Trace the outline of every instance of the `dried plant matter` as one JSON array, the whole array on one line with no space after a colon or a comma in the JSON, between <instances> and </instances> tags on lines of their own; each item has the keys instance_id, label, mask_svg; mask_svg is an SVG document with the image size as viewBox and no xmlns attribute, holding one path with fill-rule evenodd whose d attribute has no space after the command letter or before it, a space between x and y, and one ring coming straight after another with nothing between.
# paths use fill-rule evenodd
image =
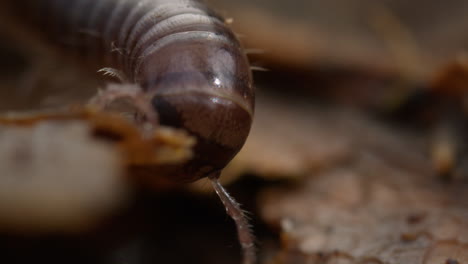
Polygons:
<instances>
[{"instance_id":1,"label":"dried plant matter","mask_svg":"<svg viewBox=\"0 0 468 264\"><path fill-rule=\"evenodd\" d=\"M377 154L403 166L427 173L431 169L426 167L430 162L424 158L423 139L413 136L407 136L404 132L382 126L382 124L369 122L364 116L352 110L339 107L319 107L311 105L306 101L293 98L279 98L263 94L258 99L258 109L255 122L250 136L244 148L238 155L227 169L226 174L237 174L241 172L249 172L267 178L295 178L318 171L334 167L352 160L355 155L363 149L372 150ZM401 153L401 149L412 148L417 151Z\"/></svg>"},{"instance_id":2,"label":"dried plant matter","mask_svg":"<svg viewBox=\"0 0 468 264\"><path fill-rule=\"evenodd\" d=\"M292 1L282 0L254 0L246 1L210 0L215 4L219 5L221 9L234 18L233 27L244 35L244 39L248 47L265 50L260 60L274 66L262 65L269 67L295 68L304 70L312 66L325 65L342 67L346 69L361 68L370 71L388 71L401 74L409 78L427 78L435 70L460 51L466 48L468 20L466 14L468 7L467 2L462 0L451 1L441 5L439 1L405 1L339 0L296 0Z\"/></svg>"},{"instance_id":3,"label":"dried plant matter","mask_svg":"<svg viewBox=\"0 0 468 264\"><path fill-rule=\"evenodd\" d=\"M424 148L409 135L402 134L351 114L347 114L347 118L334 117L335 127L347 127L328 135L330 141L346 139L351 143L351 155L346 159L315 172L311 171L299 184L287 187L277 187L264 191L259 200L262 217L272 226L280 229L282 248L274 263L443 263L448 260L453 260L463 264L466 260L468 237L468 195L466 184L444 184L435 176L428 157L424 158ZM308 115L322 115L310 110ZM324 131L329 130L330 126L324 126Z\"/></svg>"},{"instance_id":4,"label":"dried plant matter","mask_svg":"<svg viewBox=\"0 0 468 264\"><path fill-rule=\"evenodd\" d=\"M129 182L124 177L129 167L136 165L150 165L154 167L154 179L158 183L158 166L183 162L191 156L190 148L194 141L183 132L161 127L145 138L133 125L121 117L110 114L98 113L88 110L77 109L69 112L17 114L0 115L0 169L2 173L0 188L0 229L11 231L15 230L47 232L52 231L75 231L87 227L122 204L126 197ZM134 182L139 178L132 178Z\"/></svg>"},{"instance_id":5,"label":"dried plant matter","mask_svg":"<svg viewBox=\"0 0 468 264\"><path fill-rule=\"evenodd\" d=\"M82 120L89 123L92 132L95 136L104 140L109 140L119 147L124 154L124 160L125 164L134 165L155 165L167 163L177 163L185 161L191 157L191 148L195 142L193 138L183 131L176 130L162 126L145 131L145 128L140 129L132 123L121 116L115 114L98 112L91 109L85 109L77 108L70 111L30 114L10 114L0 117L0 124L12 126L32 126L43 121L52 120L62 121L73 120Z\"/></svg>"},{"instance_id":6,"label":"dried plant matter","mask_svg":"<svg viewBox=\"0 0 468 264\"><path fill-rule=\"evenodd\" d=\"M121 164L121 155L109 145L92 137L89 125L81 121L54 122L50 121L40 123L32 127L0 126L0 169L1 173L0 182L0 230L29 232L74 231L85 228L120 205L126 197L126 187L123 176L123 168Z\"/></svg>"}]
</instances>

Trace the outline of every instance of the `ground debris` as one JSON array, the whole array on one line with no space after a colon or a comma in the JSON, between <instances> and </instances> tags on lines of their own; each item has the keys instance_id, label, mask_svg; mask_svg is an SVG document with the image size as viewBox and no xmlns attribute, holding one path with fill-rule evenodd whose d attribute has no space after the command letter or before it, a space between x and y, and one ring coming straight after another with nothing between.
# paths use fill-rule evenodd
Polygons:
<instances>
[{"instance_id":1,"label":"ground debris","mask_svg":"<svg viewBox=\"0 0 468 264\"><path fill-rule=\"evenodd\" d=\"M465 257L463 249L468 241L468 200L467 185L462 183L453 184L445 184L432 173L430 161L421 158L418 152L424 152L415 144L394 144L390 130L372 128L372 122L352 121L348 120L346 133L351 141L358 143L353 145L353 156L344 163L337 164L315 173L311 173L296 185L287 187L275 187L264 191L258 200L262 216L273 228L281 230L281 250L273 263L435 263L433 259L457 259L463 261ZM396 137L401 141L405 137L400 134ZM353 130L360 126L360 134ZM335 118L334 122L341 122Z\"/></svg>"},{"instance_id":2,"label":"ground debris","mask_svg":"<svg viewBox=\"0 0 468 264\"><path fill-rule=\"evenodd\" d=\"M89 133L89 127L86 123L78 121L60 122L41 122L30 128L0 125L0 171L2 171L0 179L0 229L9 232L43 232L76 231L88 228L96 223L96 221L121 205L126 196L126 189L121 162L121 156L111 146L91 137Z\"/></svg>"},{"instance_id":3,"label":"ground debris","mask_svg":"<svg viewBox=\"0 0 468 264\"><path fill-rule=\"evenodd\" d=\"M11 113L0 116L0 169L2 173L0 188L0 230L29 232L70 231L77 231L95 224L97 220L123 204L129 191L128 168L135 165L144 166L151 166L154 171L153 177L158 178L158 166L181 163L191 157L191 148L195 141L184 132L162 127L156 129L145 137L143 133L123 118L112 114L96 112L88 109L75 109L71 111L43 113ZM134 176L131 181L139 181Z\"/></svg>"},{"instance_id":4,"label":"ground debris","mask_svg":"<svg viewBox=\"0 0 468 264\"><path fill-rule=\"evenodd\" d=\"M353 159L357 152L370 152L407 169L425 173L432 173L431 163L426 156L423 139L389 127L377 122L370 122L361 114L349 108L331 107L316 107L303 100L292 98L280 98L263 94L257 100L256 120L245 146L226 169L224 174L226 178L243 173L252 173L259 176L271 179L278 178L296 178L343 164ZM416 151L400 151L406 148L412 148Z\"/></svg>"},{"instance_id":5,"label":"ground debris","mask_svg":"<svg viewBox=\"0 0 468 264\"><path fill-rule=\"evenodd\" d=\"M210 0L229 16L234 18L232 25L237 32L241 32L247 48L262 49L265 53L253 56L262 66L285 69L309 69L318 65L331 67L358 68L373 72L394 72L413 79L429 77L434 70L446 63L447 59L454 56L466 47L467 18L465 14L468 9L467 2L460 0L453 1L442 6L436 1L387 1L357 0L353 1L333 0L296 0L292 1L280 0L244 0L238 1ZM418 14L413 13L417 8Z\"/></svg>"},{"instance_id":6,"label":"ground debris","mask_svg":"<svg viewBox=\"0 0 468 264\"><path fill-rule=\"evenodd\" d=\"M27 113L11 113L0 117L0 124L11 126L33 126L41 122L48 121L57 121L80 120L89 123L90 131L98 138L113 142L121 149L124 154L124 160L126 164L133 165L154 165L168 163L179 163L187 160L192 156L191 148L194 144L195 140L183 131L161 126L150 128L145 127L140 129L120 115L110 113L100 112L85 108L77 108L70 111L63 111L31 114Z\"/></svg>"}]
</instances>

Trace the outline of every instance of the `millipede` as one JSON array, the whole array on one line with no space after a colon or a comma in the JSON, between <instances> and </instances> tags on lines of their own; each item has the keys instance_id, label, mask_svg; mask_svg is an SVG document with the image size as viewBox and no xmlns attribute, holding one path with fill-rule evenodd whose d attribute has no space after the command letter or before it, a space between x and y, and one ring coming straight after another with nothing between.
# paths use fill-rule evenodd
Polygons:
<instances>
[{"instance_id":1,"label":"millipede","mask_svg":"<svg viewBox=\"0 0 468 264\"><path fill-rule=\"evenodd\" d=\"M243 253L243 264L251 264L256 262L254 239L242 210L233 198L229 196L218 180L221 171L241 149L249 133L254 111L254 91L251 70L244 51L237 37L229 28L224 19L202 2L194 0L12 0L7 2L14 16L48 42L52 42L62 52L68 55L74 55L87 62L92 61L97 70L113 75L128 85L118 91L107 91L108 98L126 96L134 100L139 110L140 120L184 129L197 139L192 160L172 170L171 181L178 183L189 182L208 177L230 216L235 220Z\"/></svg>"}]
</instances>

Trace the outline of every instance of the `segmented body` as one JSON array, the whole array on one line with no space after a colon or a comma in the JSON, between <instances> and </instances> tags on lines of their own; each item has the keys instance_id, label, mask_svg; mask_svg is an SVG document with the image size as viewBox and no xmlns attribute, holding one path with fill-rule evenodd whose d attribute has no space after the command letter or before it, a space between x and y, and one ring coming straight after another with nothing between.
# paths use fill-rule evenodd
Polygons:
<instances>
[{"instance_id":1,"label":"segmented body","mask_svg":"<svg viewBox=\"0 0 468 264\"><path fill-rule=\"evenodd\" d=\"M24 0L14 4L41 32L47 39L63 47L64 51L93 61L99 65L96 70L103 67L110 67L121 70L129 81L139 84L141 88L147 95L162 124L184 128L197 137L194 160L174 170L174 181L190 181L203 177L220 170L230 161L243 145L250 129L254 105L254 93L249 65L238 40L221 18L199 1L189 0Z\"/></svg>"},{"instance_id":2,"label":"segmented body","mask_svg":"<svg viewBox=\"0 0 468 264\"><path fill-rule=\"evenodd\" d=\"M249 64L239 42L221 18L199 1L191 0L7 0L8 5L20 20L27 22L47 39L62 48L64 53L78 56L97 65L94 70L110 67L118 70L145 95L150 111L154 111L162 124L186 129L198 139L194 151L194 156L189 162L168 168L168 181L179 183L209 176L217 193L225 205L227 212L236 223L244 257L243 264L251 264L255 262L254 238L250 231L247 220L239 206L227 193L218 182L219 173L242 147L250 130L254 108L254 92ZM151 167L133 168L152 177Z\"/></svg>"}]
</instances>

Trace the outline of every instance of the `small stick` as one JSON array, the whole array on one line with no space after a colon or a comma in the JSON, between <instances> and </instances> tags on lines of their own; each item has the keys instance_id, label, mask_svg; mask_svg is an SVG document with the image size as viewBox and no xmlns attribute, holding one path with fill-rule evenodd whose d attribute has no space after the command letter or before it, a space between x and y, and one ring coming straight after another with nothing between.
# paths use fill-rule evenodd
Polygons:
<instances>
[{"instance_id":1,"label":"small stick","mask_svg":"<svg viewBox=\"0 0 468 264\"><path fill-rule=\"evenodd\" d=\"M252 264L256 263L256 255L254 242L255 238L251 230L248 220L240 206L234 199L235 198L231 197L220 183L218 179L219 177L219 172L209 176L212 185L216 193L219 197L224 205L227 213L235 222L237 228L238 236L239 241L242 248L243 258L242 264Z\"/></svg>"}]
</instances>

